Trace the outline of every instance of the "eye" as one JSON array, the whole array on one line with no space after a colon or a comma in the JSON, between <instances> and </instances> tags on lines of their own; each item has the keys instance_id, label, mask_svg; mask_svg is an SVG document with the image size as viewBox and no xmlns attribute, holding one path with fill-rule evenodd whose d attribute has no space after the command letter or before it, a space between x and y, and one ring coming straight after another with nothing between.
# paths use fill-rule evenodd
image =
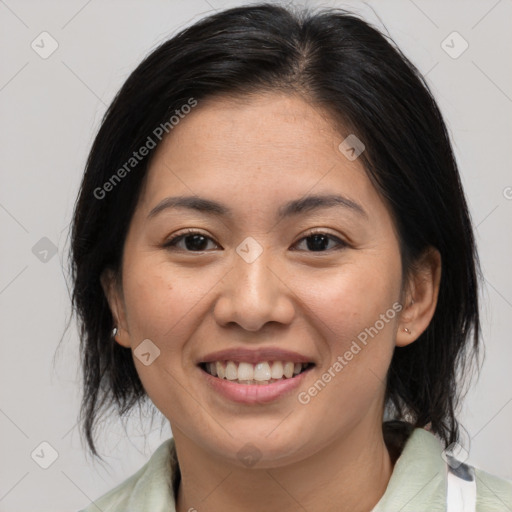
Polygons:
<instances>
[{"instance_id":1,"label":"eye","mask_svg":"<svg viewBox=\"0 0 512 512\"><path fill-rule=\"evenodd\" d=\"M189 252L203 252L207 250L208 242L212 242L216 247L220 247L211 238L198 231L188 230L184 233L178 234L166 242L162 247L169 248L177 248ZM329 250L338 250L347 246L347 244L339 238L324 232L313 232L302 238L299 242L306 243L306 250L310 252L325 252ZM330 242L335 242L335 247L328 247ZM294 244L296 246L301 244Z\"/></svg>"},{"instance_id":2,"label":"eye","mask_svg":"<svg viewBox=\"0 0 512 512\"><path fill-rule=\"evenodd\" d=\"M306 246L308 251L315 252L324 252L330 250L338 250L348 246L347 244L339 238L324 232L315 232L309 234L305 237L298 241L301 242L306 241ZM332 241L336 242L337 247L332 248L328 248L329 242L333 242Z\"/></svg>"},{"instance_id":3,"label":"eye","mask_svg":"<svg viewBox=\"0 0 512 512\"><path fill-rule=\"evenodd\" d=\"M213 242L213 240L209 237L200 232L192 230L187 230L186 232L175 236L166 242L162 247L169 248L176 248L191 252L201 252L205 251L209 241ZM184 242L184 246L179 246L180 242ZM215 242L215 246L219 247Z\"/></svg>"}]
</instances>

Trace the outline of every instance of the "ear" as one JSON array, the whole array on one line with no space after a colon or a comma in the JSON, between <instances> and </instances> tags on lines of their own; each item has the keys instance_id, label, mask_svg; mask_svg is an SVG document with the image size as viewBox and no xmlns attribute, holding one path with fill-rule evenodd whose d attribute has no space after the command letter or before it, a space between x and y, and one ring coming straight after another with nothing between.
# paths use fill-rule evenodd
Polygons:
<instances>
[{"instance_id":1,"label":"ear","mask_svg":"<svg viewBox=\"0 0 512 512\"><path fill-rule=\"evenodd\" d=\"M434 315L437 303L441 278L441 256L438 250L430 246L425 252L418 262L415 263L414 269L407 285L408 292L405 299L404 307L401 313L396 338L396 345L401 347L406 346L413 342L423 333L430 323ZM411 332L404 331L405 328Z\"/></svg>"},{"instance_id":2,"label":"ear","mask_svg":"<svg viewBox=\"0 0 512 512\"><path fill-rule=\"evenodd\" d=\"M119 344L127 348L131 347L129 332L127 327L125 310L121 287L113 270L107 267L102 273L100 277L100 281L111 311L114 321L113 327L117 327L117 332L114 338Z\"/></svg>"}]
</instances>

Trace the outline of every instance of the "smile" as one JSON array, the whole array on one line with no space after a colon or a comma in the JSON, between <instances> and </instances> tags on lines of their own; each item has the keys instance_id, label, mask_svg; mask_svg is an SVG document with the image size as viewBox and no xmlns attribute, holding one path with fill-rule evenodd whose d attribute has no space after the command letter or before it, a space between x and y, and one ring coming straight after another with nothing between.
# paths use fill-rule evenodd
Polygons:
<instances>
[{"instance_id":1,"label":"smile","mask_svg":"<svg viewBox=\"0 0 512 512\"><path fill-rule=\"evenodd\" d=\"M249 362L221 361L214 361L216 362L201 363L200 367L208 374L219 379L224 379L238 384L251 385L267 385L276 382L292 378L306 371L314 365L313 363L295 363L291 361L262 361L254 364Z\"/></svg>"}]
</instances>

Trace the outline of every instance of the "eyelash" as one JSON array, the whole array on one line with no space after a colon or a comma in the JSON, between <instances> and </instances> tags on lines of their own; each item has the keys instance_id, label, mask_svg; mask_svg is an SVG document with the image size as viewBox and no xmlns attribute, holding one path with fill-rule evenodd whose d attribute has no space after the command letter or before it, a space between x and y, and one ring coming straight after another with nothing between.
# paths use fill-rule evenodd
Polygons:
<instances>
[{"instance_id":1,"label":"eyelash","mask_svg":"<svg viewBox=\"0 0 512 512\"><path fill-rule=\"evenodd\" d=\"M294 245L307 239L315 235L324 235L331 240L336 241L339 247L324 250L322 251L307 251L305 252L319 253L342 249L349 246L348 244L339 238L323 231L313 231L308 233L300 239ZM207 239L216 243L212 238L202 233L202 232L191 229L177 235L165 242L163 248L172 249L183 239L188 236L196 235L200 235ZM183 249L184 252L195 253L203 253L209 251L191 251Z\"/></svg>"}]
</instances>

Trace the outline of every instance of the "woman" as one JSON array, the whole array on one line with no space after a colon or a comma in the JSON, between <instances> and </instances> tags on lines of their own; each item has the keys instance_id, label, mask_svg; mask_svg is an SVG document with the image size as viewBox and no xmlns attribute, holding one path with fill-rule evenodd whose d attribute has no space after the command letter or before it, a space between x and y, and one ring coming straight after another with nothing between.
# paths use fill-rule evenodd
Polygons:
<instances>
[{"instance_id":1,"label":"woman","mask_svg":"<svg viewBox=\"0 0 512 512\"><path fill-rule=\"evenodd\" d=\"M94 455L94 429L99 413L114 405L122 415L148 397L170 422L173 438L162 443L142 469L84 510L113 511L356 511L512 510L512 483L464 464L456 412L464 376L478 355L480 327L478 309L479 266L469 213L445 125L429 89L413 65L373 27L345 11L295 12L269 4L227 10L200 21L157 48L129 77L106 114L91 151L75 212L72 248L75 307L81 322L84 378L83 431Z\"/></svg>"}]
</instances>

